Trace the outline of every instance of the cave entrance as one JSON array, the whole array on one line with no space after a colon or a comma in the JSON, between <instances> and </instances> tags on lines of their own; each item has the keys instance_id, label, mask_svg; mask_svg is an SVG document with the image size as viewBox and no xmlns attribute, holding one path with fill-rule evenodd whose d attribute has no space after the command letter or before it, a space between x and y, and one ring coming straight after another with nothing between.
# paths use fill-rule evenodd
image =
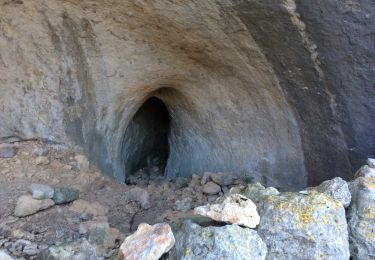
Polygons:
<instances>
[{"instance_id":1,"label":"cave entrance","mask_svg":"<svg viewBox=\"0 0 375 260\"><path fill-rule=\"evenodd\" d=\"M125 165L125 172L127 172L127 183L134 184L139 184L139 181L144 182L148 182L150 178L157 176L163 176L169 154L169 146L168 139L170 124L170 115L166 106L163 101L155 97L151 97L141 106L132 119L128 126L126 135L129 146Z\"/></svg>"}]
</instances>

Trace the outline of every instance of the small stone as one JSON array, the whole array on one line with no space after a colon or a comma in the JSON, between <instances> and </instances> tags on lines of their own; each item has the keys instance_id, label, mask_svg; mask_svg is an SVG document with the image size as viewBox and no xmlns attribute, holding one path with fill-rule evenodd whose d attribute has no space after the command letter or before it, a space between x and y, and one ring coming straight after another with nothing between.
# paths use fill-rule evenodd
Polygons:
<instances>
[{"instance_id":1,"label":"small stone","mask_svg":"<svg viewBox=\"0 0 375 260\"><path fill-rule=\"evenodd\" d=\"M52 207L55 203L50 199L37 200L35 199L30 195L23 195L18 199L15 210L15 216L19 217L23 217L34 214L39 211L42 210Z\"/></svg>"},{"instance_id":2,"label":"small stone","mask_svg":"<svg viewBox=\"0 0 375 260\"><path fill-rule=\"evenodd\" d=\"M189 180L188 178L182 177L178 177L175 182L178 188L184 188L188 186L190 181Z\"/></svg>"},{"instance_id":3,"label":"small stone","mask_svg":"<svg viewBox=\"0 0 375 260\"><path fill-rule=\"evenodd\" d=\"M375 168L372 168L367 165L365 165L361 167L355 174L354 178L365 177L371 177L375 178Z\"/></svg>"},{"instance_id":4,"label":"small stone","mask_svg":"<svg viewBox=\"0 0 375 260\"><path fill-rule=\"evenodd\" d=\"M213 182L209 182L205 184L203 188L203 192L206 194L212 195L217 194L221 191L221 187L215 183Z\"/></svg>"},{"instance_id":5,"label":"small stone","mask_svg":"<svg viewBox=\"0 0 375 260\"><path fill-rule=\"evenodd\" d=\"M190 210L191 209L192 199L193 198L188 197L186 198L185 198L181 200L177 200L175 203L175 208L177 211L186 212Z\"/></svg>"},{"instance_id":6,"label":"small stone","mask_svg":"<svg viewBox=\"0 0 375 260\"><path fill-rule=\"evenodd\" d=\"M133 201L138 203L144 209L148 209L151 207L150 200L149 192L144 189L137 187L136 187L124 193L125 200L128 201Z\"/></svg>"},{"instance_id":7,"label":"small stone","mask_svg":"<svg viewBox=\"0 0 375 260\"><path fill-rule=\"evenodd\" d=\"M39 184L31 184L29 188L29 190L31 193L33 198L41 200L42 199L49 199L53 198L54 193L54 189L47 185Z\"/></svg>"},{"instance_id":8,"label":"small stone","mask_svg":"<svg viewBox=\"0 0 375 260\"><path fill-rule=\"evenodd\" d=\"M82 213L85 212L94 216L104 216L108 214L109 209L106 207L97 202L89 202L85 200L81 199L77 199L79 200L74 201L72 205L71 205L69 209L74 212L78 213Z\"/></svg>"},{"instance_id":9,"label":"small stone","mask_svg":"<svg viewBox=\"0 0 375 260\"><path fill-rule=\"evenodd\" d=\"M375 168L375 159L371 158L368 158L367 161L368 166L372 168Z\"/></svg>"},{"instance_id":10,"label":"small stone","mask_svg":"<svg viewBox=\"0 0 375 260\"><path fill-rule=\"evenodd\" d=\"M79 217L80 220L83 221L88 221L93 219L93 215L86 212L82 212Z\"/></svg>"},{"instance_id":11,"label":"small stone","mask_svg":"<svg viewBox=\"0 0 375 260\"><path fill-rule=\"evenodd\" d=\"M266 244L262 240L255 230L240 227L236 225L228 225L221 227L207 226L209 227L202 227L192 221L187 220L171 225L176 239L176 243L175 245L168 254L165 259L175 260L176 259L192 260L201 259L199 260L210 259L214 260L219 259L232 259L239 260L252 259L263 260L266 258L267 250Z\"/></svg>"},{"instance_id":12,"label":"small stone","mask_svg":"<svg viewBox=\"0 0 375 260\"><path fill-rule=\"evenodd\" d=\"M39 157L42 156L44 157L48 155L49 153L49 149L46 147L36 147L38 148L34 148L32 151L32 155L35 157Z\"/></svg>"},{"instance_id":13,"label":"small stone","mask_svg":"<svg viewBox=\"0 0 375 260\"><path fill-rule=\"evenodd\" d=\"M143 223L138 226L137 231L133 234L127 237L120 247L119 260L140 260L138 259L146 260L156 260L160 258L163 254L167 252L173 247L175 243L175 239L173 235L172 231L169 225L165 223L161 223L151 226L147 224Z\"/></svg>"},{"instance_id":14,"label":"small stone","mask_svg":"<svg viewBox=\"0 0 375 260\"><path fill-rule=\"evenodd\" d=\"M35 159L35 164L38 165L48 165L50 163L50 159L48 157L44 156L40 156Z\"/></svg>"},{"instance_id":15,"label":"small stone","mask_svg":"<svg viewBox=\"0 0 375 260\"><path fill-rule=\"evenodd\" d=\"M76 158L75 159L77 163L77 168L81 171L88 171L89 169L89 161L86 156L82 155L78 155L74 157Z\"/></svg>"},{"instance_id":16,"label":"small stone","mask_svg":"<svg viewBox=\"0 0 375 260\"><path fill-rule=\"evenodd\" d=\"M350 203L351 199L351 196L347 182L345 181L341 178L339 177L333 178L335 179L325 181L318 186L317 187L309 188L307 190L308 192L315 191L321 193L322 193L335 199L341 202L344 206L344 207L348 207Z\"/></svg>"},{"instance_id":17,"label":"small stone","mask_svg":"<svg viewBox=\"0 0 375 260\"><path fill-rule=\"evenodd\" d=\"M55 246L52 246L46 249L41 251L38 255L36 259L40 260L49 259L53 260L54 259L58 260L59 259L64 259L85 260L98 259L95 247L88 242L85 238L83 238L76 241Z\"/></svg>"},{"instance_id":18,"label":"small stone","mask_svg":"<svg viewBox=\"0 0 375 260\"><path fill-rule=\"evenodd\" d=\"M194 212L199 215L206 216L216 221L223 222L245 226L251 228L255 228L259 224L260 218L257 211L256 206L251 200L246 197L239 194L230 194L222 199L222 201L216 204L202 206L195 208Z\"/></svg>"},{"instance_id":19,"label":"small stone","mask_svg":"<svg viewBox=\"0 0 375 260\"><path fill-rule=\"evenodd\" d=\"M18 148L17 146L10 144L9 144L3 143L5 144L0 144L0 158L11 158L15 156L17 154Z\"/></svg>"},{"instance_id":20,"label":"small stone","mask_svg":"<svg viewBox=\"0 0 375 260\"><path fill-rule=\"evenodd\" d=\"M57 204L63 204L71 202L79 198L79 192L77 189L68 187L59 187L54 189L54 194L53 199L56 205Z\"/></svg>"}]
</instances>

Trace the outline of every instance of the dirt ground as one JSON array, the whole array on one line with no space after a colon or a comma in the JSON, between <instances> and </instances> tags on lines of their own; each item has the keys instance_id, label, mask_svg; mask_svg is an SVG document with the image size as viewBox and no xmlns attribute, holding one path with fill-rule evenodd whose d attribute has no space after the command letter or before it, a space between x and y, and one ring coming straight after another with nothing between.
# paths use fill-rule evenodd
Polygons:
<instances>
[{"instance_id":1,"label":"dirt ground","mask_svg":"<svg viewBox=\"0 0 375 260\"><path fill-rule=\"evenodd\" d=\"M14 217L14 211L17 200L21 195L28 193L28 187L33 183L47 184L53 187L67 186L76 188L80 190L80 198L90 202L97 202L109 208L107 218L110 226L116 228L125 236L133 232L141 222L151 224L162 222L170 222L180 216L192 215L192 211L183 213L174 209L175 201L188 197L192 198L192 208L204 204L209 200L215 199L215 196L208 197L202 194L202 189L199 185L180 188L180 184L166 181L162 176L153 177L148 184L140 185L149 192L151 208L145 210L135 203L124 199L124 192L134 188L134 185L127 185L103 176L94 166L90 165L90 169L86 171L78 170L75 158L76 153L62 146L47 144L38 141L20 142L16 157L5 159L0 158L0 250L4 250L19 238L26 239L38 245L42 249L52 245L56 245L78 239L81 235L78 231L81 220L80 213L70 210L71 204L57 205L29 216L21 218ZM36 158L31 152L39 147L48 148L49 152L48 157L51 162L47 165L37 165ZM18 256L21 260L23 256Z\"/></svg>"}]
</instances>

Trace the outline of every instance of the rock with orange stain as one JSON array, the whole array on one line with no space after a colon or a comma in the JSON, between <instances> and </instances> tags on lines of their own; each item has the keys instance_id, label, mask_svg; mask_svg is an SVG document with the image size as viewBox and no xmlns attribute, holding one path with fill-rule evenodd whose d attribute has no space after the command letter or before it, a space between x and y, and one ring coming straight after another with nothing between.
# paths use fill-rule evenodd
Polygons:
<instances>
[{"instance_id":1,"label":"rock with orange stain","mask_svg":"<svg viewBox=\"0 0 375 260\"><path fill-rule=\"evenodd\" d=\"M133 234L127 237L123 243L120 248L119 257L120 260L140 260L138 259L147 260L156 260L160 258L163 254L167 252L173 247L175 243L175 239L170 226L165 223L159 223L152 226L143 223L138 226L137 231Z\"/></svg>"}]
</instances>

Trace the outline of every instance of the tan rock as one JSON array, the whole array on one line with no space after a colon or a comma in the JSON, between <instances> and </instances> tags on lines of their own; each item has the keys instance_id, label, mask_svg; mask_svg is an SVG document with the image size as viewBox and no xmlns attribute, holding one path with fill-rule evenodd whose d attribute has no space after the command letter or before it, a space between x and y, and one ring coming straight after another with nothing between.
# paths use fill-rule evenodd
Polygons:
<instances>
[{"instance_id":1,"label":"tan rock","mask_svg":"<svg viewBox=\"0 0 375 260\"><path fill-rule=\"evenodd\" d=\"M48 165L50 163L50 159L48 157L44 156L38 156L35 160L35 164L38 165Z\"/></svg>"},{"instance_id":2,"label":"tan rock","mask_svg":"<svg viewBox=\"0 0 375 260\"><path fill-rule=\"evenodd\" d=\"M202 206L195 208L194 212L199 215L206 216L214 220L227 223L234 224L242 225L251 228L255 228L259 224L260 218L255 205L251 200L246 197L239 194L231 194L224 198L222 202L210 205Z\"/></svg>"},{"instance_id":3,"label":"tan rock","mask_svg":"<svg viewBox=\"0 0 375 260\"><path fill-rule=\"evenodd\" d=\"M165 223L161 223L151 226L147 224L143 223L138 226L137 231L132 235L127 237L123 243L120 248L119 259L122 260L140 260L138 259L147 260L156 260L160 258L163 254L167 252L173 247L175 243L175 239L173 235L172 231L169 225Z\"/></svg>"},{"instance_id":4,"label":"tan rock","mask_svg":"<svg viewBox=\"0 0 375 260\"><path fill-rule=\"evenodd\" d=\"M77 163L77 168L82 171L88 171L89 169L89 162L86 156L82 155L77 155L76 157L75 155L75 159Z\"/></svg>"},{"instance_id":5,"label":"tan rock","mask_svg":"<svg viewBox=\"0 0 375 260\"><path fill-rule=\"evenodd\" d=\"M19 217L23 217L34 214L39 211L52 207L55 204L53 200L49 199L38 200L34 199L31 195L23 195L18 199L15 210L15 216Z\"/></svg>"}]
</instances>

